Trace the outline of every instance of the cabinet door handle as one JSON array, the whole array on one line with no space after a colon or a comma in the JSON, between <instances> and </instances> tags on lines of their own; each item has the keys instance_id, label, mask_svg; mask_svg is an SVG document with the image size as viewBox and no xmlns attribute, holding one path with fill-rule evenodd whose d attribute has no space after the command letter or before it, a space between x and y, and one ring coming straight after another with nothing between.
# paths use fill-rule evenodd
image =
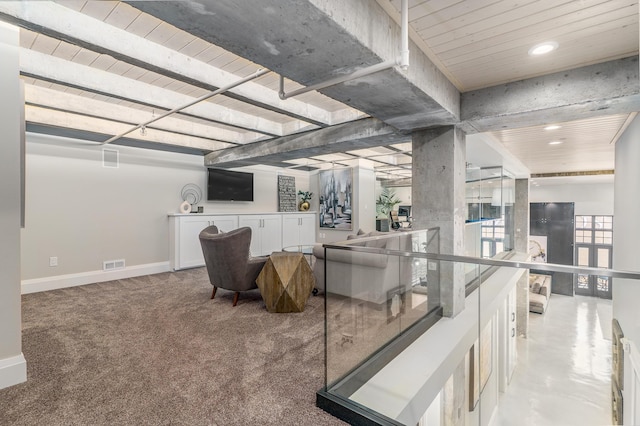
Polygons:
<instances>
[{"instance_id":1,"label":"cabinet door handle","mask_svg":"<svg viewBox=\"0 0 640 426\"><path fill-rule=\"evenodd\" d=\"M515 321L515 313L513 312L511 313L512 319L510 320Z\"/></svg>"},{"instance_id":2,"label":"cabinet door handle","mask_svg":"<svg viewBox=\"0 0 640 426\"><path fill-rule=\"evenodd\" d=\"M514 337L515 335L515 329L512 328L511 333L511 337Z\"/></svg>"}]
</instances>

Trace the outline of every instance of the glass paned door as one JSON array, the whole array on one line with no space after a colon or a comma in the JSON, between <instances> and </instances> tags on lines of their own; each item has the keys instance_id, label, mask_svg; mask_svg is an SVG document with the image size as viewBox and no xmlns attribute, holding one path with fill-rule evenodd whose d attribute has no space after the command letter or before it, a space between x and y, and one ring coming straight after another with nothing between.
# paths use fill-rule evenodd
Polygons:
<instances>
[{"instance_id":1,"label":"glass paned door","mask_svg":"<svg viewBox=\"0 0 640 426\"><path fill-rule=\"evenodd\" d=\"M612 216L576 216L575 250L575 265L579 266L603 268L612 268L612 222ZM612 289L612 281L610 277L576 274L575 281L575 293L580 295L597 296L603 298L611 299Z\"/></svg>"}]
</instances>

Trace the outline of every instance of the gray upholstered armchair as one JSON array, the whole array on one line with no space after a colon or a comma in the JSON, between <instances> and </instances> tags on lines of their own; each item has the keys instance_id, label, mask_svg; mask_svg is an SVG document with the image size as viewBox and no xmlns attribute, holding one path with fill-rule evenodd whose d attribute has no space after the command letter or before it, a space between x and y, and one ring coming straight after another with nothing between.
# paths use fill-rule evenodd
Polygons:
<instances>
[{"instance_id":1,"label":"gray upholstered armchair","mask_svg":"<svg viewBox=\"0 0 640 426\"><path fill-rule=\"evenodd\" d=\"M268 257L250 257L249 249L251 240L251 228L244 227L225 233L218 233L216 226L210 226L201 231L199 236L210 281L213 286L212 300L218 287L229 290L234 291L233 306L236 306L240 292L258 288L255 281Z\"/></svg>"}]
</instances>

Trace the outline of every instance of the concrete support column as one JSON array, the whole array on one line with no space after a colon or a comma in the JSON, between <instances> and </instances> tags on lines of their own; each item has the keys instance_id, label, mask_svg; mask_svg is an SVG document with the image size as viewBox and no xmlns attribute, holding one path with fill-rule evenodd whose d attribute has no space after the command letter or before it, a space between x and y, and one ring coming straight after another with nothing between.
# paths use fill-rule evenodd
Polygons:
<instances>
[{"instance_id":1,"label":"concrete support column","mask_svg":"<svg viewBox=\"0 0 640 426\"><path fill-rule=\"evenodd\" d=\"M451 125L412 133L413 164L412 207L413 227L417 229L439 227L440 252L444 254L464 255L465 195L466 167L466 151L465 132ZM464 309L465 293L464 265L442 262L440 266L440 302L443 307L445 316L454 317Z\"/></svg>"},{"instance_id":2,"label":"concrete support column","mask_svg":"<svg viewBox=\"0 0 640 426\"><path fill-rule=\"evenodd\" d=\"M528 253L529 229L530 219L529 196L529 179L516 179L515 184L514 226L515 243L514 248L516 252ZM527 271L520 279L517 284L516 306L517 326L517 331L519 335L527 337L528 331L529 309L529 274Z\"/></svg>"},{"instance_id":3,"label":"concrete support column","mask_svg":"<svg viewBox=\"0 0 640 426\"><path fill-rule=\"evenodd\" d=\"M0 94L0 128L2 128L2 142L0 146L0 192L2 199L0 206L0 378L0 388L8 387L26 380L26 362L21 352L21 296L20 263L21 192L21 119L20 108L22 108L19 75L19 32L17 27L0 22Z\"/></svg>"}]
</instances>

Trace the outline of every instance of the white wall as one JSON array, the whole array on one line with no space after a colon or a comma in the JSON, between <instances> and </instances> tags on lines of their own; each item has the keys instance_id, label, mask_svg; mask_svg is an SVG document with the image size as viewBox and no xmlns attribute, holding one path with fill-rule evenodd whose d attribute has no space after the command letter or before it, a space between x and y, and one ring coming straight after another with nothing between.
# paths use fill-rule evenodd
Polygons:
<instances>
[{"instance_id":1,"label":"white wall","mask_svg":"<svg viewBox=\"0 0 640 426\"><path fill-rule=\"evenodd\" d=\"M638 241L640 237L640 198L638 194L638 185L640 181L640 170L638 166L640 159L640 117L636 117L616 143L615 202L614 219L613 266L617 270L640 271L640 258L638 254ZM638 357L638 347L640 347L640 315L637 314L640 301L640 281L615 278L613 285L613 318L618 320L626 339L630 339L630 344L625 346L625 374L623 395L624 401L624 424L635 424L640 412L640 390L637 386L638 363L630 361L630 356Z\"/></svg>"},{"instance_id":2,"label":"white wall","mask_svg":"<svg viewBox=\"0 0 640 426\"><path fill-rule=\"evenodd\" d=\"M575 215L614 215L614 187L613 183L588 183L586 184L575 184L530 186L530 191L529 200L531 203L540 202L575 202Z\"/></svg>"},{"instance_id":3,"label":"white wall","mask_svg":"<svg viewBox=\"0 0 640 426\"><path fill-rule=\"evenodd\" d=\"M29 280L102 270L104 260L125 259L126 266L168 264L169 254L169 236L168 213L177 212L181 201L181 188L188 183L195 183L201 188L205 200L207 175L202 156L179 154L113 145L106 148L119 151L119 168L105 168L102 164L102 148L94 144L44 135L29 134L27 140L27 204L26 227L22 233L22 280ZM206 213L247 213L276 212L278 207L277 173L295 176L297 189L308 190L308 173L264 167L250 169L254 174L255 202L200 202ZM50 256L58 257L58 267L49 267Z\"/></svg>"},{"instance_id":4,"label":"white wall","mask_svg":"<svg viewBox=\"0 0 640 426\"><path fill-rule=\"evenodd\" d=\"M616 195L614 221L613 264L614 269L634 271L640 271L640 258L638 254L638 240L640 240L640 200L638 186L640 182L640 169L638 165L640 161L640 117L636 117L616 144L616 165L615 188ZM638 315L638 308L640 301L640 282L626 282L620 279L614 279L613 292L613 317L618 319L625 335L640 346L640 315Z\"/></svg>"},{"instance_id":5,"label":"white wall","mask_svg":"<svg viewBox=\"0 0 640 426\"><path fill-rule=\"evenodd\" d=\"M0 281L0 389L26 380L26 363L21 351L20 249L20 216L21 194L20 183L21 145L20 110L22 106L19 81L19 59L18 55L19 35L18 28L0 22L0 87L0 127L2 131L2 140L0 144Z\"/></svg>"}]
</instances>

